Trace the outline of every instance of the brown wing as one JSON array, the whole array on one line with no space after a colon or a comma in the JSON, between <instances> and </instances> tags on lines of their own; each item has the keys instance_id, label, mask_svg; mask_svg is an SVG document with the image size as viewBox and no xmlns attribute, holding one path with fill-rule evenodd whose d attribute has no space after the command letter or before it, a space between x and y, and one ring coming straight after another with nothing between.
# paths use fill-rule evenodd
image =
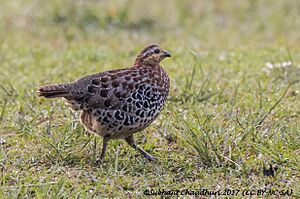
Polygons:
<instances>
[{"instance_id":1,"label":"brown wing","mask_svg":"<svg viewBox=\"0 0 300 199\"><path fill-rule=\"evenodd\" d=\"M72 84L72 88L70 93L73 99L66 99L69 100L76 101L80 106L81 109L119 109L123 107L127 103L128 97L138 89L139 85L150 80L144 72L139 69L132 68L130 69L125 69L110 71L93 75L82 78L78 80Z\"/></svg>"}]
</instances>

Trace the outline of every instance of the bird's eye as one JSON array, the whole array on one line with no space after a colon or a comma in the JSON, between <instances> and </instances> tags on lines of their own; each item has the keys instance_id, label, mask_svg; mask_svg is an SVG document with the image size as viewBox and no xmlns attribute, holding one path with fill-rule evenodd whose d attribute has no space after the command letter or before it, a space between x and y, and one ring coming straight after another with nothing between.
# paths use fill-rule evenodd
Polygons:
<instances>
[{"instance_id":1,"label":"bird's eye","mask_svg":"<svg viewBox=\"0 0 300 199\"><path fill-rule=\"evenodd\" d=\"M159 49L154 49L156 50L153 52L158 53L161 51Z\"/></svg>"}]
</instances>

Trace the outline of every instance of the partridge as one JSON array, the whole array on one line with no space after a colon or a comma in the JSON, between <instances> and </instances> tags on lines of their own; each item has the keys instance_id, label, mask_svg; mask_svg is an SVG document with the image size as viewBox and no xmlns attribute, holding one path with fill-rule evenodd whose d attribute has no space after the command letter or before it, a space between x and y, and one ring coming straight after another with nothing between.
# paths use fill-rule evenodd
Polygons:
<instances>
[{"instance_id":1,"label":"partridge","mask_svg":"<svg viewBox=\"0 0 300 199\"><path fill-rule=\"evenodd\" d=\"M106 148L108 141L112 139L123 139L132 147L139 152L150 161L157 159L138 147L134 138L134 133L141 131L151 124L158 116L162 109L168 95L170 83L168 75L160 65L160 62L167 57L171 57L170 53L162 49L157 45L149 45L140 52L131 68L114 70L86 76L70 83L65 83L52 85L42 86L38 89L38 95L47 98L56 98L63 97L66 103L72 110L81 112L80 118L81 122L87 130L103 137L103 145L100 160L104 159Z\"/></svg>"}]
</instances>

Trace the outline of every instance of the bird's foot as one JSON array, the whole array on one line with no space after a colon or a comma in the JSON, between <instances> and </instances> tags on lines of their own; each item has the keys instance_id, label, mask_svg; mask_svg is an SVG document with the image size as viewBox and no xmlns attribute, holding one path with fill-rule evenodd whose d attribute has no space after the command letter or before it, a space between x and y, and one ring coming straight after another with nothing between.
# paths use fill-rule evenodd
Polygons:
<instances>
[{"instance_id":1,"label":"bird's foot","mask_svg":"<svg viewBox=\"0 0 300 199\"><path fill-rule=\"evenodd\" d=\"M95 159L94 164L99 166L103 164L104 162L104 158L96 158L96 161Z\"/></svg>"},{"instance_id":2,"label":"bird's foot","mask_svg":"<svg viewBox=\"0 0 300 199\"><path fill-rule=\"evenodd\" d=\"M158 158L153 156L149 154L144 154L144 157L148 159L150 161L155 161L160 160Z\"/></svg>"}]
</instances>

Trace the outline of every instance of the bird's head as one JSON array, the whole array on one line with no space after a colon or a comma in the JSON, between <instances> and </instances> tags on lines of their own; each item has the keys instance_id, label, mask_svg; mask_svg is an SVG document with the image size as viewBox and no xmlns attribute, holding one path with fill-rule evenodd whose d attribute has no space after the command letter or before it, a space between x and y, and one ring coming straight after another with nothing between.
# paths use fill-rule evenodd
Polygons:
<instances>
[{"instance_id":1,"label":"bird's head","mask_svg":"<svg viewBox=\"0 0 300 199\"><path fill-rule=\"evenodd\" d=\"M167 57L171 57L171 54L167 51L162 49L157 45L149 45L141 51L139 55L137 57L134 65L137 66L141 64L152 65L158 65L163 59Z\"/></svg>"}]
</instances>

